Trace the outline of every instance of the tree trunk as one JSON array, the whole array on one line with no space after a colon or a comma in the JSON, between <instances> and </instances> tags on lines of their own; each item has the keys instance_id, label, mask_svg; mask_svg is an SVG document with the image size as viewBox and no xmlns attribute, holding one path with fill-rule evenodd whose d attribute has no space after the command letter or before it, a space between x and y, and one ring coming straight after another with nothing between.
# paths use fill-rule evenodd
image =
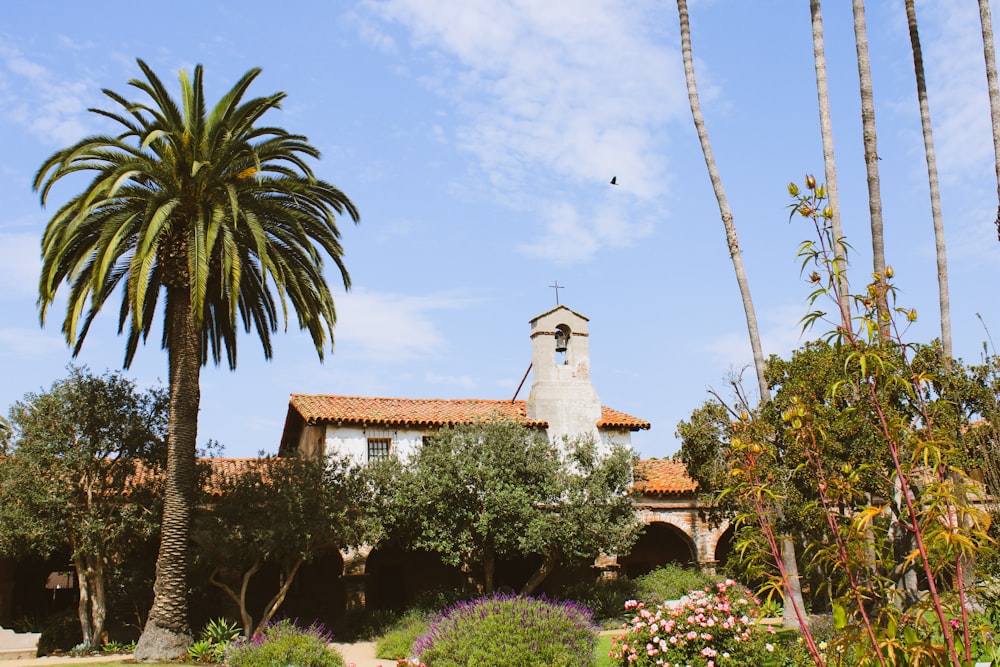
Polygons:
<instances>
[{"instance_id":1,"label":"tree trunk","mask_svg":"<svg viewBox=\"0 0 1000 667\"><path fill-rule=\"evenodd\" d=\"M258 631L271 620L284 601L297 573L305 559L299 558L290 569L284 574L277 593L269 602L257 628Z\"/></svg>"},{"instance_id":2,"label":"tree trunk","mask_svg":"<svg viewBox=\"0 0 1000 667\"><path fill-rule=\"evenodd\" d=\"M163 517L154 586L154 600L145 626L135 649L135 660L140 661L170 661L184 656L193 640L188 620L187 597L187 583L188 545L195 488L197 423L200 398L199 377L201 360L199 336L194 324L188 287L168 287L165 325L168 329L169 390L170 399Z\"/></svg>"},{"instance_id":3,"label":"tree trunk","mask_svg":"<svg viewBox=\"0 0 1000 667\"><path fill-rule=\"evenodd\" d=\"M863 135L868 188L873 259L873 271L878 277L879 288L876 301L879 331L883 339L889 336L889 311L884 287L885 273L885 257L880 187L873 92L865 17L864 0L852 0L853 14L860 87Z\"/></svg>"},{"instance_id":4,"label":"tree trunk","mask_svg":"<svg viewBox=\"0 0 1000 667\"><path fill-rule=\"evenodd\" d=\"M991 16L989 0L979 0L981 25L984 47L984 54L989 96L995 159L995 167L997 182L998 210L995 223L998 231L998 239L1000 239L1000 86L998 82Z\"/></svg>"},{"instance_id":5,"label":"tree trunk","mask_svg":"<svg viewBox=\"0 0 1000 667\"><path fill-rule=\"evenodd\" d=\"M75 554L73 558L79 588L78 611L78 616L82 634L82 644L90 648L93 644L93 637L91 629L90 610L90 588L89 579L87 575L87 569L83 557Z\"/></svg>"},{"instance_id":6,"label":"tree trunk","mask_svg":"<svg viewBox=\"0 0 1000 667\"><path fill-rule=\"evenodd\" d=\"M851 328L849 287L847 278L845 254L844 250L834 149L825 58L825 53L820 0L810 0L814 55L814 65L816 78L820 125L824 159L824 176L828 202L832 209L831 228L835 244L833 248L841 325L847 328Z\"/></svg>"},{"instance_id":7,"label":"tree trunk","mask_svg":"<svg viewBox=\"0 0 1000 667\"><path fill-rule=\"evenodd\" d=\"M765 374L765 363L754 309L733 219L713 155L699 102L694 71L689 19L686 0L677 0L680 23L682 53L690 107L722 218L728 245L743 303L754 361L761 403L770 401L770 393ZM781 556L786 572L794 573L786 583L791 601L804 609L799 580L794 544L786 535L782 540Z\"/></svg>"},{"instance_id":8,"label":"tree trunk","mask_svg":"<svg viewBox=\"0 0 1000 667\"><path fill-rule=\"evenodd\" d=\"M530 595L534 593L547 576L551 574L555 569L558 563L558 559L554 553L548 553L541 564L524 585L521 591L521 595Z\"/></svg>"},{"instance_id":9,"label":"tree trunk","mask_svg":"<svg viewBox=\"0 0 1000 667\"><path fill-rule=\"evenodd\" d=\"M91 594L90 599L90 613L92 641L94 646L103 646L106 640L105 633L106 611L106 581L103 558L99 556L92 556L88 559Z\"/></svg>"},{"instance_id":10,"label":"tree trunk","mask_svg":"<svg viewBox=\"0 0 1000 667\"><path fill-rule=\"evenodd\" d=\"M248 610L246 601L249 582L253 576L262 567L262 561L258 558L249 569L241 575L241 588L238 594L226 583L217 577L220 572L219 568L214 569L209 578L209 582L220 589L237 605L240 614L244 637L248 639L252 636L254 629L253 619Z\"/></svg>"},{"instance_id":11,"label":"tree trunk","mask_svg":"<svg viewBox=\"0 0 1000 667\"><path fill-rule=\"evenodd\" d=\"M941 326L941 340L946 362L949 366L952 355L952 347L946 245L942 217L936 160L923 62L914 0L905 0L905 6L913 55L915 73L928 175L933 226L935 238Z\"/></svg>"},{"instance_id":12,"label":"tree trunk","mask_svg":"<svg viewBox=\"0 0 1000 667\"><path fill-rule=\"evenodd\" d=\"M690 28L686 0L677 0L680 22L682 51L689 102L694 122L701 145L711 181L718 203L728 246L744 308L758 383L761 402L771 400L764 372L765 364L755 312L743 263L736 230L731 212L714 158L700 106L696 84L690 35Z\"/></svg>"}]
</instances>

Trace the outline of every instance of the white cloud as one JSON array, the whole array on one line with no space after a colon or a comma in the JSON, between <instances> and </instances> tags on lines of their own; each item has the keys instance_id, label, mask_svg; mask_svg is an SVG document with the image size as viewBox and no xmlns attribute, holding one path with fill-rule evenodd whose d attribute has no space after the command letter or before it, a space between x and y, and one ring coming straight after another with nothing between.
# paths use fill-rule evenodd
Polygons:
<instances>
[{"instance_id":1,"label":"white cloud","mask_svg":"<svg viewBox=\"0 0 1000 667\"><path fill-rule=\"evenodd\" d=\"M357 290L340 297L337 304L338 316L336 335L338 342L352 344L361 348L359 356L369 360L381 362L395 362L434 355L444 347L445 341L434 325L430 316L432 311L461 308L471 303L472 299L455 296L411 296L392 294L381 294Z\"/></svg>"},{"instance_id":2,"label":"white cloud","mask_svg":"<svg viewBox=\"0 0 1000 667\"><path fill-rule=\"evenodd\" d=\"M14 48L0 46L0 76L4 81L0 98L0 114L9 120L24 127L50 145L61 146L74 143L87 134L86 110L100 86L89 80L73 80L61 78L44 66L25 57Z\"/></svg>"},{"instance_id":3,"label":"white cloud","mask_svg":"<svg viewBox=\"0 0 1000 667\"><path fill-rule=\"evenodd\" d=\"M444 375L428 372L424 376L424 381L429 385L439 385L455 387L460 387L467 390L474 390L477 386L476 380L470 376L465 375L461 376L454 376Z\"/></svg>"},{"instance_id":4,"label":"white cloud","mask_svg":"<svg viewBox=\"0 0 1000 667\"><path fill-rule=\"evenodd\" d=\"M652 224L642 220L636 221L630 220L630 214L623 206L612 203L607 203L582 214L575 205L568 202L548 203L541 216L543 233L533 241L521 245L520 249L528 254L564 265L590 260L604 247L626 247L636 240L652 233Z\"/></svg>"},{"instance_id":5,"label":"white cloud","mask_svg":"<svg viewBox=\"0 0 1000 667\"><path fill-rule=\"evenodd\" d=\"M38 234L18 233L0 233L0 266L4 267L0 274L0 300L17 299L36 296L41 263Z\"/></svg>"},{"instance_id":6,"label":"white cloud","mask_svg":"<svg viewBox=\"0 0 1000 667\"><path fill-rule=\"evenodd\" d=\"M473 156L505 201L523 210L537 211L553 195L549 183L604 187L613 175L619 179L616 195L633 203L617 202L617 210L605 210L595 218L591 202L550 205L541 235L522 249L531 254L565 263L591 260L598 249L606 245L630 245L647 233L647 225L626 223L636 215L627 209L653 201L664 193L666 178L666 123L688 114L679 52L654 41L645 3L624 4L602 0L565 0L540 3L529 0L493 0L471 3L454 0L389 0L365 5L378 17L409 29L414 46L430 53L437 70L427 84L451 102L459 117L453 140ZM568 235L574 239L575 249L563 242Z\"/></svg>"},{"instance_id":7,"label":"white cloud","mask_svg":"<svg viewBox=\"0 0 1000 667\"><path fill-rule=\"evenodd\" d=\"M22 359L40 359L56 355L65 355L66 346L62 336L47 334L37 329L13 328L1 328L0 333L0 348L3 348L7 355L15 355Z\"/></svg>"},{"instance_id":8,"label":"white cloud","mask_svg":"<svg viewBox=\"0 0 1000 667\"><path fill-rule=\"evenodd\" d=\"M768 309L762 313L758 313L758 327L760 331L762 349L765 359L772 354L786 357L807 341L820 338L827 328L823 322L817 322L813 330L802 333L801 319L807 311L805 304L790 304ZM700 347L707 352L722 366L728 365L735 368L749 367L753 373L753 358L748 333L743 320L740 330L725 332L707 341Z\"/></svg>"},{"instance_id":9,"label":"white cloud","mask_svg":"<svg viewBox=\"0 0 1000 667\"><path fill-rule=\"evenodd\" d=\"M985 168L992 170L993 145L983 137L992 137L980 22L976 4L935 0L920 4L918 9L931 115L939 170L943 178L962 179Z\"/></svg>"}]
</instances>

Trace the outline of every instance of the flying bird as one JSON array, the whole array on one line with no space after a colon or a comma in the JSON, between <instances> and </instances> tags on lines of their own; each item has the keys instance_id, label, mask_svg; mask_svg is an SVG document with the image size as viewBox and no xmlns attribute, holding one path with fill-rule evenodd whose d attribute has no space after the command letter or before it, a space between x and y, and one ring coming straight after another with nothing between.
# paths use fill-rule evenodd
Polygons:
<instances>
[{"instance_id":1,"label":"flying bird","mask_svg":"<svg viewBox=\"0 0 1000 667\"><path fill-rule=\"evenodd\" d=\"M611 179L610 184L615 185L617 185L617 177L615 176Z\"/></svg>"}]
</instances>

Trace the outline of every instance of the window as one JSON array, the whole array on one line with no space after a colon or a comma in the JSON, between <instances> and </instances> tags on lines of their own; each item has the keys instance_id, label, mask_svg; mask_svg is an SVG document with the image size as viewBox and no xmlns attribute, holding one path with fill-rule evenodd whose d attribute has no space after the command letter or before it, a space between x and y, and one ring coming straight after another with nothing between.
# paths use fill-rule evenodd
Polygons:
<instances>
[{"instance_id":1,"label":"window","mask_svg":"<svg viewBox=\"0 0 1000 667\"><path fill-rule=\"evenodd\" d=\"M368 461L383 460L388 458L390 450L391 438L385 437L369 437L367 440L368 456Z\"/></svg>"}]
</instances>

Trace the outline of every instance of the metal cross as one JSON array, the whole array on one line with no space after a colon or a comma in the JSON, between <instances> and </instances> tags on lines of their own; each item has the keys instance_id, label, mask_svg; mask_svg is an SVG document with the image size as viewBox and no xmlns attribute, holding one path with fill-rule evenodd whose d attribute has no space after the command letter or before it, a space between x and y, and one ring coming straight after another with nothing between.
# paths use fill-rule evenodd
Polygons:
<instances>
[{"instance_id":1,"label":"metal cross","mask_svg":"<svg viewBox=\"0 0 1000 667\"><path fill-rule=\"evenodd\" d=\"M559 304L559 298L558 291L559 289L563 289L566 287L558 285L558 281L555 281L554 285L548 286L555 289L556 301L557 307Z\"/></svg>"}]
</instances>

